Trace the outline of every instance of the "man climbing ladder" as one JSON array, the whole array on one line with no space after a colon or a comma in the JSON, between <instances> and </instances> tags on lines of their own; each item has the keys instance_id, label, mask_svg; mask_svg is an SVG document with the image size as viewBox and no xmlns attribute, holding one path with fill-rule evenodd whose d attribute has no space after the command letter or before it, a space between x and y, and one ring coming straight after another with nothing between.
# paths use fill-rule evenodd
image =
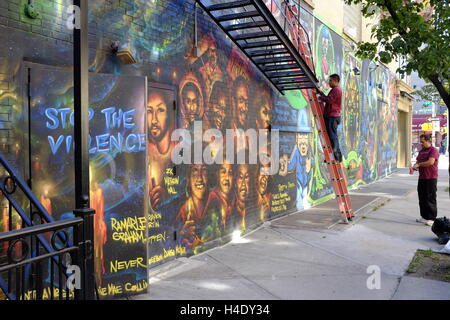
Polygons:
<instances>
[{"instance_id":1,"label":"man climbing ladder","mask_svg":"<svg viewBox=\"0 0 450 320\"><path fill-rule=\"evenodd\" d=\"M319 99L323 102L325 102L324 117L326 127L331 143L335 157L336 161L342 162L342 156L339 145L339 141L337 131L338 126L340 123L340 119L342 107L342 91L340 87L339 88L340 78L338 74L332 74L329 79L329 84L332 89L327 97L320 92L322 94Z\"/></svg>"}]
</instances>

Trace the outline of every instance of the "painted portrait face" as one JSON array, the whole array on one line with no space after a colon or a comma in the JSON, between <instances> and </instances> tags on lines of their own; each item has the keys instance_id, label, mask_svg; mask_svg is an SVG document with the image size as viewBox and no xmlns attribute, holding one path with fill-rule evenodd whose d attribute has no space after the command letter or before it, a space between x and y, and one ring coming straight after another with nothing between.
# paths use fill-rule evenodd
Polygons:
<instances>
[{"instance_id":1,"label":"painted portrait face","mask_svg":"<svg viewBox=\"0 0 450 320\"><path fill-rule=\"evenodd\" d=\"M297 135L297 145L300 152L300 155L304 157L307 156L308 152L309 144L309 134L307 133L301 133Z\"/></svg>"},{"instance_id":2,"label":"painted portrait face","mask_svg":"<svg viewBox=\"0 0 450 320\"><path fill-rule=\"evenodd\" d=\"M209 62L212 66L216 66L217 64L218 56L217 51L217 47L214 45L210 47L208 51L208 56Z\"/></svg>"},{"instance_id":3,"label":"painted portrait face","mask_svg":"<svg viewBox=\"0 0 450 320\"><path fill-rule=\"evenodd\" d=\"M249 167L248 165L239 165L238 169L236 182L237 188L237 196L239 200L243 202L247 200L249 193L249 184L250 180Z\"/></svg>"},{"instance_id":4,"label":"painted portrait face","mask_svg":"<svg viewBox=\"0 0 450 320\"><path fill-rule=\"evenodd\" d=\"M237 86L234 99L235 101L235 109L237 112L236 118L237 116L238 125L242 127L245 127L247 120L247 116L249 104L249 86L243 83L241 83Z\"/></svg>"},{"instance_id":5,"label":"painted portrait face","mask_svg":"<svg viewBox=\"0 0 450 320\"><path fill-rule=\"evenodd\" d=\"M192 195L194 197L198 199L204 199L206 192L208 179L207 174L207 167L204 165L193 165L191 169L190 180Z\"/></svg>"},{"instance_id":6,"label":"painted portrait face","mask_svg":"<svg viewBox=\"0 0 450 320\"><path fill-rule=\"evenodd\" d=\"M228 163L224 162L220 167L218 172L219 178L219 186L221 191L225 194L229 194L231 190L233 181L233 174L232 165Z\"/></svg>"},{"instance_id":7,"label":"painted portrait face","mask_svg":"<svg viewBox=\"0 0 450 320\"><path fill-rule=\"evenodd\" d=\"M264 175L264 170L259 170L258 175L258 193L261 195L265 195L267 192L268 182L269 176L265 174Z\"/></svg>"},{"instance_id":8,"label":"painted portrait face","mask_svg":"<svg viewBox=\"0 0 450 320\"><path fill-rule=\"evenodd\" d=\"M189 121L194 121L198 119L200 109L199 104L199 93L197 88L193 85L187 85L183 91L183 101L187 113L187 117Z\"/></svg>"},{"instance_id":9,"label":"painted portrait face","mask_svg":"<svg viewBox=\"0 0 450 320\"><path fill-rule=\"evenodd\" d=\"M329 39L324 37L323 39L322 37L322 52L323 56L326 56L328 52L329 44Z\"/></svg>"},{"instance_id":10,"label":"painted portrait face","mask_svg":"<svg viewBox=\"0 0 450 320\"><path fill-rule=\"evenodd\" d=\"M227 108L227 100L224 92L220 91L219 91L216 97L213 97L211 112L212 113L211 115L213 124L216 129L221 129L223 125L223 122L225 118L225 111Z\"/></svg>"},{"instance_id":11,"label":"painted portrait face","mask_svg":"<svg viewBox=\"0 0 450 320\"><path fill-rule=\"evenodd\" d=\"M162 95L158 93L151 93L148 99L147 110L147 123L150 137L153 141L158 142L165 136L168 131L169 125L169 116L168 111L167 104Z\"/></svg>"},{"instance_id":12,"label":"painted portrait face","mask_svg":"<svg viewBox=\"0 0 450 320\"><path fill-rule=\"evenodd\" d=\"M261 104L257 106L259 109L257 117L257 127L260 129L269 129L271 125L272 117L272 106L271 102L268 98L264 98L260 100Z\"/></svg>"},{"instance_id":13,"label":"painted portrait face","mask_svg":"<svg viewBox=\"0 0 450 320\"><path fill-rule=\"evenodd\" d=\"M46 184L43 189L44 191L44 196L47 197L48 197L49 193L49 188Z\"/></svg>"}]
</instances>

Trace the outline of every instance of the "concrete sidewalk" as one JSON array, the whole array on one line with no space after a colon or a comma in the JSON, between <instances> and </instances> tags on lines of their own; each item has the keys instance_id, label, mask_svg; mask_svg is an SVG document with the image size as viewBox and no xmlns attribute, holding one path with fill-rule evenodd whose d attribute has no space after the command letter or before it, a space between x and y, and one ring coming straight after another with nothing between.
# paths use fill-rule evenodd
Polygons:
<instances>
[{"instance_id":1,"label":"concrete sidewalk","mask_svg":"<svg viewBox=\"0 0 450 320\"><path fill-rule=\"evenodd\" d=\"M151 272L149 294L137 296L132 299L209 300L308 299L450 299L450 283L441 282L404 276L405 271L417 249L441 249L429 227L415 222L419 215L418 202L416 192L417 176L410 176L405 168L395 174L374 184L363 187L353 192L354 201L359 203L358 221L349 226L338 223L334 212L335 200L319 208L315 208L273 221L246 236L240 243L232 243L213 249L195 257L178 259ZM444 190L447 186L448 175L444 169L440 173L438 203L440 216L449 215L450 199ZM367 286L369 265L379 267L381 271L381 289L369 290ZM320 214L326 222L322 223L311 213Z\"/></svg>"}]
</instances>

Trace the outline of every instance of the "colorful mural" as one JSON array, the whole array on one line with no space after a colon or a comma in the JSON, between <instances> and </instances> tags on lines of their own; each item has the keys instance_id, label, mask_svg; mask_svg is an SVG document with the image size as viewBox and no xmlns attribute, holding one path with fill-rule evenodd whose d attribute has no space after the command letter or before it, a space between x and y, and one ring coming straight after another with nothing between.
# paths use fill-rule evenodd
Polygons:
<instances>
[{"instance_id":1,"label":"colorful mural","mask_svg":"<svg viewBox=\"0 0 450 320\"><path fill-rule=\"evenodd\" d=\"M91 204L96 210L95 235L96 278L102 296L109 297L147 291L147 269L179 257L192 255L228 241L235 232L246 233L267 220L310 207L334 196L317 129L310 111L306 91L292 91L283 96L270 86L263 76L206 15L199 14L198 34L194 37L194 3L179 0L167 1L127 1L126 10L121 2L108 3L94 0L90 2L91 33L96 35L92 50L90 104ZM339 132L350 188L372 182L395 170L397 110L394 77L385 67L357 59L340 36L326 25L303 10L291 9L288 18L295 22L289 32L293 39L300 32L298 47L313 59L322 91L328 92L327 78L334 73L341 75L344 94L342 121ZM17 130L20 136L31 135L32 149L31 161L33 189L55 218L70 217L73 207L72 127L71 123L72 85L66 72L47 69L43 72L32 72L32 116L32 133ZM39 61L51 64L57 61L67 61L68 46L43 45L33 42ZM129 44L139 63L124 66L106 49L112 40ZM236 163L239 155L249 158L256 155L270 155L280 161L275 174L266 174L273 168L258 157L255 163ZM250 128L260 130L265 138L257 144L243 133ZM217 145L235 141L234 149L221 153ZM274 150L272 138L279 129L279 148ZM191 160L190 164L175 163L173 155ZM205 158L218 160L225 156L224 162L207 163ZM227 129L237 130L234 137L226 136ZM3 213L1 225L8 224ZM52 53L51 62L44 55ZM110 25L99 21L115 21ZM17 105L25 105L26 101L18 101ZM14 94L21 96L19 87ZM15 52L17 58L25 53ZM282 16L274 10L278 20ZM0 41L7 34L1 32Z\"/></svg>"},{"instance_id":2,"label":"colorful mural","mask_svg":"<svg viewBox=\"0 0 450 320\"><path fill-rule=\"evenodd\" d=\"M138 286L141 292L147 288L147 272L145 266L145 243L152 240L147 238L147 226L152 224L147 219L145 209L146 172L145 163L146 159L145 110L145 79L141 77L120 76L97 74L90 76L90 134L89 143L91 188L90 192L91 206L96 212L94 219L94 243L95 279L101 296L123 293L129 288ZM31 67L30 72L31 117L33 121L30 135L31 143L31 158L35 160L31 173L32 188L55 219L65 219L73 216L74 203L73 124L73 82L71 73L46 67ZM123 263L130 261L140 261L132 271L121 267ZM45 282L50 283L50 277ZM139 259L136 255L144 257Z\"/></svg>"}]
</instances>

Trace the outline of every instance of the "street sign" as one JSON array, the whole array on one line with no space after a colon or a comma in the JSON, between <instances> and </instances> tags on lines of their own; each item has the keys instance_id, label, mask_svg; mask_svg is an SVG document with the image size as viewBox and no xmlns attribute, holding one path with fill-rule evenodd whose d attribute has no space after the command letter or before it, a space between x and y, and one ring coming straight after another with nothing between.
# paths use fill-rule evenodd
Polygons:
<instances>
[{"instance_id":1,"label":"street sign","mask_svg":"<svg viewBox=\"0 0 450 320\"><path fill-rule=\"evenodd\" d=\"M423 124L422 125L422 131L432 131L433 129L433 124L431 123L425 123Z\"/></svg>"},{"instance_id":2,"label":"street sign","mask_svg":"<svg viewBox=\"0 0 450 320\"><path fill-rule=\"evenodd\" d=\"M440 120L439 122L433 121L433 123L432 128L434 132L439 132L441 127L440 126Z\"/></svg>"}]
</instances>

